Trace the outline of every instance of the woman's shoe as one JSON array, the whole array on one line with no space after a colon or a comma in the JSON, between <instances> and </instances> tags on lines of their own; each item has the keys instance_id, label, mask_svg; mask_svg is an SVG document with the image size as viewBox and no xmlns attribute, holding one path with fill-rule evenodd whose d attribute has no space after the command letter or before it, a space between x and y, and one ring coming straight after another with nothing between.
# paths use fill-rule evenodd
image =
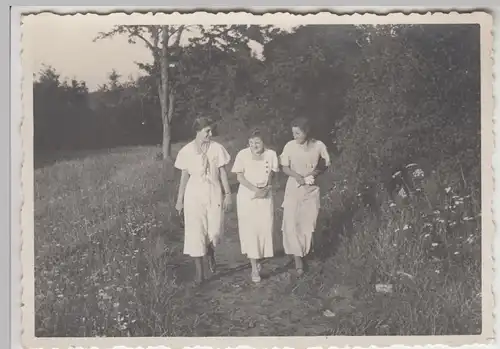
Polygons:
<instances>
[{"instance_id":1,"label":"woman's shoe","mask_svg":"<svg viewBox=\"0 0 500 349\"><path fill-rule=\"evenodd\" d=\"M261 281L261 277L258 272L256 273L252 272L252 276L251 277L253 282L255 283L259 283Z\"/></svg>"}]
</instances>

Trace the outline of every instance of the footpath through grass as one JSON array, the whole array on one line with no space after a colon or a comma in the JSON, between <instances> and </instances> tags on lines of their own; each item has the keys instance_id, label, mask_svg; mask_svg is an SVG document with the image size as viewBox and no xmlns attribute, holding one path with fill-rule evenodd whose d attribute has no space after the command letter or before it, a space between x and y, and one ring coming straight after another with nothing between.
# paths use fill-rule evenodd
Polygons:
<instances>
[{"instance_id":1,"label":"footpath through grass","mask_svg":"<svg viewBox=\"0 0 500 349\"><path fill-rule=\"evenodd\" d=\"M289 264L289 259L281 254L281 205L283 185L277 190L275 247L278 256L263 262L265 277L260 285L250 282L250 266L240 252L235 208L228 214L224 241L217 250L218 270L203 287L195 290L187 286L193 272L191 261L182 254L183 233L173 214L179 175L171 167L154 159L158 148L138 147L60 162L35 170L35 302L36 336L202 336L365 335L389 335L479 334L481 330L480 247L480 201L470 187L468 192L449 187L443 188L434 179L427 180L419 197L395 203L385 199L378 215L374 215L360 205L353 211L351 202L344 197L338 183L330 193L325 192L332 186L327 176L323 180L323 208L320 218L317 245L322 247L309 262L309 272L299 279ZM392 292L377 292L376 284L390 285ZM229 144L228 149L234 158L240 144ZM348 205L351 213L347 219Z\"/></svg>"}]
</instances>

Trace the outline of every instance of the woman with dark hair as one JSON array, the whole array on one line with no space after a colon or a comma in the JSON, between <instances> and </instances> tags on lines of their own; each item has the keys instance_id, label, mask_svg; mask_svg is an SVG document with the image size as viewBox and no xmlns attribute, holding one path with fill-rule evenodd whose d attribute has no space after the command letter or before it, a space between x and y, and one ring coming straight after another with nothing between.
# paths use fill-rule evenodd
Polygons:
<instances>
[{"instance_id":1,"label":"woman with dark hair","mask_svg":"<svg viewBox=\"0 0 500 349\"><path fill-rule=\"evenodd\" d=\"M330 159L325 143L310 137L310 126L308 120L304 118L298 118L291 123L293 139L286 144L280 157L283 172L288 176L283 204L284 209L282 226L283 236L283 242L285 253L294 256L296 270L300 276L304 271L303 258L310 252L313 233L316 227L316 222L320 207L320 195L319 188L315 182L316 177L326 170L330 165ZM320 159L324 159L324 166L320 166Z\"/></svg>"},{"instance_id":2,"label":"woman with dark hair","mask_svg":"<svg viewBox=\"0 0 500 349\"><path fill-rule=\"evenodd\" d=\"M211 271L215 272L216 264L214 250L223 232L224 226L224 212L229 210L232 204L229 184L225 167L230 162L230 155L224 147L211 139L215 124L208 118L202 117L195 120L194 127L196 134L195 139L183 147L178 154L174 166L182 171L176 206L178 213L184 216L185 239L184 244L184 253L194 258L196 269L196 276L195 283L199 284L204 280L203 264L203 257L208 254L208 263Z\"/></svg>"},{"instance_id":3,"label":"woman with dark hair","mask_svg":"<svg viewBox=\"0 0 500 349\"><path fill-rule=\"evenodd\" d=\"M263 134L259 129L253 129L250 133L248 139L248 147L238 152L233 165L232 172L237 174L237 178L240 184L237 196L237 207L238 225L241 249L242 253L250 259L252 269L251 278L253 282L257 283L261 281L259 259L273 257L273 244L274 204L272 189L272 175L280 169L276 152L266 147Z\"/></svg>"}]
</instances>

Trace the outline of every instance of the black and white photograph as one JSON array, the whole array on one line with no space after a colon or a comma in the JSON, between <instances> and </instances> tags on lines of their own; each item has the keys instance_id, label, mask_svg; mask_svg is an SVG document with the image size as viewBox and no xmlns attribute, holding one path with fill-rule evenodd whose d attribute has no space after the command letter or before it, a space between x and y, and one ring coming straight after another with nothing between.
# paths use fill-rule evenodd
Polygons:
<instances>
[{"instance_id":1,"label":"black and white photograph","mask_svg":"<svg viewBox=\"0 0 500 349\"><path fill-rule=\"evenodd\" d=\"M289 347L394 344L487 344L493 335L492 247L493 239L493 119L491 15L483 12L340 16L324 13L309 17L280 14L232 13L69 15L45 12L23 16L23 117L23 196L23 323L25 342L33 347L55 347L55 342L81 346L187 344L223 346L227 344Z\"/></svg>"}]
</instances>

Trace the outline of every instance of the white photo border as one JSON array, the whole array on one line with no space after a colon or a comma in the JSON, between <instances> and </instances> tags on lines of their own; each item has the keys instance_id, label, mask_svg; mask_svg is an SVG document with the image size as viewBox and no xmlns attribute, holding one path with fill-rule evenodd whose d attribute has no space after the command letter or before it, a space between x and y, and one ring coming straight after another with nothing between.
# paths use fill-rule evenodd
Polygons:
<instances>
[{"instance_id":1,"label":"white photo border","mask_svg":"<svg viewBox=\"0 0 500 349\"><path fill-rule=\"evenodd\" d=\"M494 234L493 203L493 154L494 150L493 131L493 23L492 16L484 12L461 13L457 12L445 13L441 12L417 13L392 13L385 15L371 13L340 15L324 12L313 14L290 14L285 12L257 15L245 12L212 13L204 12L161 14L163 13L138 13L128 14L117 11L109 15L89 14L76 14L76 16L102 16L111 17L119 24L161 24L167 22L171 24L235 24L239 23L254 24L274 24L282 22L298 24L423 24L442 23L481 24L481 100L482 222L482 285L483 293L482 302L483 330L482 335L452 336L392 336L360 337L349 336L321 337L271 337L149 338L140 337L130 338L36 338L34 334L34 282L33 209L33 161L32 54L30 47L30 17L38 14L28 15L22 19L22 47L21 58L23 74L22 81L22 123L20 127L22 142L21 184L23 197L21 214L22 244L20 256L22 269L22 342L24 347L37 348L96 347L100 348L123 347L158 347L163 346L171 348L190 347L210 347L214 348L243 346L255 348L286 347L300 348L311 347L364 347L400 345L422 346L432 344L455 346L470 344L488 345L493 339L493 238Z\"/></svg>"}]
</instances>

